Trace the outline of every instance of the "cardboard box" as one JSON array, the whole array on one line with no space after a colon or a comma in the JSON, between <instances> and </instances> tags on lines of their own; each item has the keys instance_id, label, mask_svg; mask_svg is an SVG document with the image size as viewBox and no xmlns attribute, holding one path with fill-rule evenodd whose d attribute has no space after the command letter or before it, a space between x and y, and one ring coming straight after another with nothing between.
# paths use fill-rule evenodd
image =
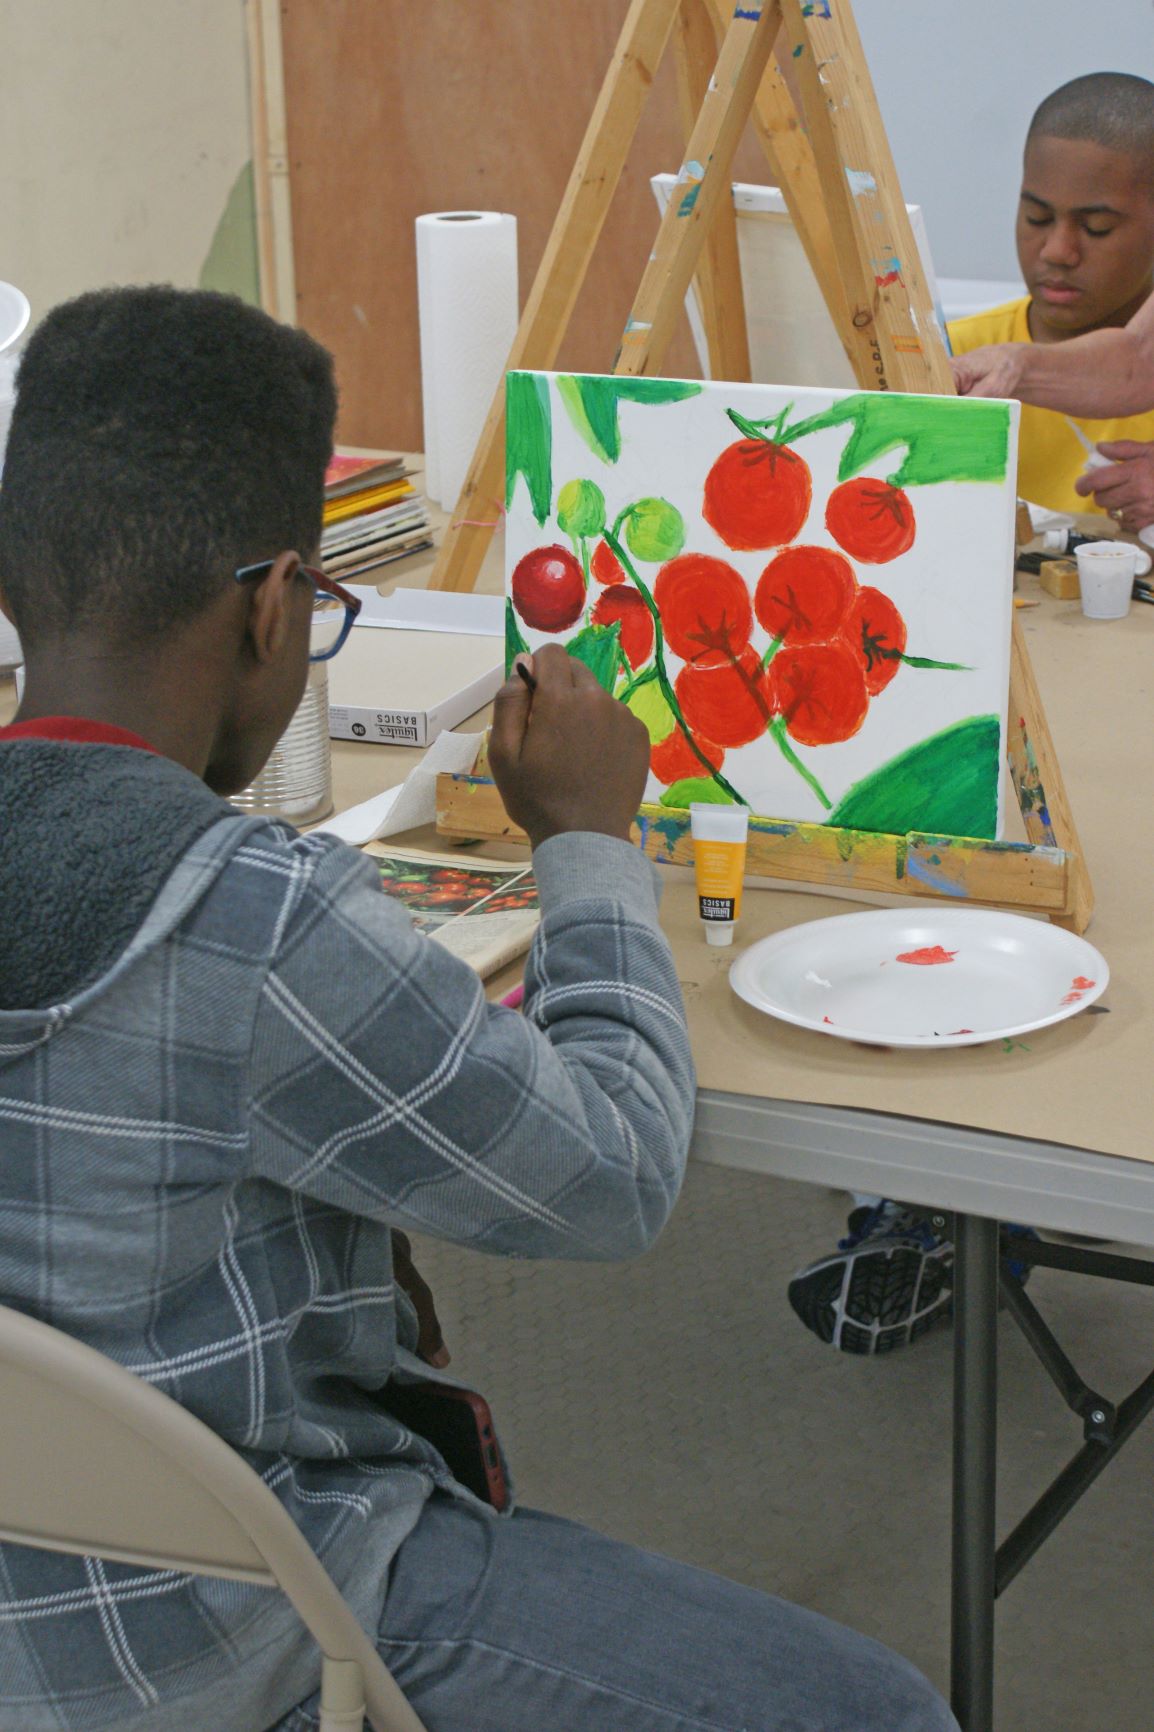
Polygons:
<instances>
[{"instance_id":1,"label":"cardboard box","mask_svg":"<svg viewBox=\"0 0 1154 1732\"><path fill-rule=\"evenodd\" d=\"M442 732L468 717L494 697L504 678L503 607L502 597L458 597L446 592L399 591L388 599L367 588L363 593L365 606L345 645L329 664L330 735L334 738L426 747ZM479 601L490 605L477 611Z\"/></svg>"}]
</instances>

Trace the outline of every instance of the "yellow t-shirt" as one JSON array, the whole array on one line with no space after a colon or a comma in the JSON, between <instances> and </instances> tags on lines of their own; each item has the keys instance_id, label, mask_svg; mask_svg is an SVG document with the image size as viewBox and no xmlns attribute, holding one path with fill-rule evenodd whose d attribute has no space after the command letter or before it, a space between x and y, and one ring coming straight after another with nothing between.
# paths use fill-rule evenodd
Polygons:
<instances>
[{"instance_id":1,"label":"yellow t-shirt","mask_svg":"<svg viewBox=\"0 0 1154 1732\"><path fill-rule=\"evenodd\" d=\"M1018 495L1043 506L1065 512L1099 512L1092 495L1084 497L1074 492L1074 481L1085 471L1087 454L1063 415L1053 410L1022 405L1019 440ZM953 353L963 354L986 344L1031 341L1027 320L1028 296L993 309L950 322L948 328ZM1116 440L1154 441L1154 410L1143 414L1106 420L1072 418L1092 444Z\"/></svg>"}]
</instances>

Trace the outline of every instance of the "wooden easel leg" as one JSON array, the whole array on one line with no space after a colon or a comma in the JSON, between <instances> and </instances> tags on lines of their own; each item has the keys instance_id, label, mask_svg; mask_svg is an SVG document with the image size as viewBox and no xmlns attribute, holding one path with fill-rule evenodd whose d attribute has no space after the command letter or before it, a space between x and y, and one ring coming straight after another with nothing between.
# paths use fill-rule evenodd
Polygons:
<instances>
[{"instance_id":1,"label":"wooden easel leg","mask_svg":"<svg viewBox=\"0 0 1154 1732\"><path fill-rule=\"evenodd\" d=\"M1070 879L1070 905L1066 914L1051 914L1052 921L1082 934L1090 923L1094 906L1093 888L1067 796L1061 769L1021 628L1015 618L1012 631L1007 749L1013 778L1029 841L1057 845L1072 856Z\"/></svg>"},{"instance_id":2,"label":"wooden easel leg","mask_svg":"<svg viewBox=\"0 0 1154 1732\"><path fill-rule=\"evenodd\" d=\"M555 360L629 150L652 83L676 20L679 0L633 0L573 170L510 353L508 368L549 369ZM497 392L430 579L430 589L472 590L502 510L504 495L504 381Z\"/></svg>"},{"instance_id":3,"label":"wooden easel leg","mask_svg":"<svg viewBox=\"0 0 1154 1732\"><path fill-rule=\"evenodd\" d=\"M858 351L849 322L849 313L815 160L791 91L772 57L759 87L753 112L754 128L764 152L771 177L785 198L789 215L851 364L857 366ZM729 14L723 0L705 0L719 32L727 27ZM864 363L857 376L864 388L872 388L875 378L866 375ZM776 52L781 53L782 39L780 32Z\"/></svg>"},{"instance_id":4,"label":"wooden easel leg","mask_svg":"<svg viewBox=\"0 0 1154 1732\"><path fill-rule=\"evenodd\" d=\"M695 281L698 302L707 339L711 378L731 381L750 380L750 356L735 215L731 199L720 200L701 253ZM681 0L674 42L679 104L687 145L706 96L711 73L718 51L718 40L704 0Z\"/></svg>"},{"instance_id":5,"label":"wooden easel leg","mask_svg":"<svg viewBox=\"0 0 1154 1732\"><path fill-rule=\"evenodd\" d=\"M943 337L928 290L849 0L781 0L811 143L825 197L838 264L850 309L850 328L854 343L872 371L873 388L953 394L954 387Z\"/></svg>"},{"instance_id":6,"label":"wooden easel leg","mask_svg":"<svg viewBox=\"0 0 1154 1732\"><path fill-rule=\"evenodd\" d=\"M622 339L613 371L634 376L657 371L681 313L685 296L700 259L703 244L722 202L731 200L731 164L779 29L781 16L779 0L751 1L735 10L686 151L686 158L660 228Z\"/></svg>"}]
</instances>

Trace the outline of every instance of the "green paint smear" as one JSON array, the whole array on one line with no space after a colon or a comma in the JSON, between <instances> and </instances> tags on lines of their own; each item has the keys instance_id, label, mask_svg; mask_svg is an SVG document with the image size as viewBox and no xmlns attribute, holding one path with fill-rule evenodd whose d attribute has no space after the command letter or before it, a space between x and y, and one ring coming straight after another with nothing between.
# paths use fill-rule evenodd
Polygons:
<instances>
[{"instance_id":1,"label":"green paint smear","mask_svg":"<svg viewBox=\"0 0 1154 1732\"><path fill-rule=\"evenodd\" d=\"M658 744L667 739L676 727L676 719L655 677L636 687L625 700L627 707L646 727L652 744Z\"/></svg>"},{"instance_id":2,"label":"green paint smear","mask_svg":"<svg viewBox=\"0 0 1154 1732\"><path fill-rule=\"evenodd\" d=\"M527 486L534 516L539 526L543 526L550 513L552 497L551 448L551 413L547 383L543 377L531 373L513 371L506 376L506 509L511 506L518 477L523 477Z\"/></svg>"},{"instance_id":3,"label":"green paint smear","mask_svg":"<svg viewBox=\"0 0 1154 1732\"><path fill-rule=\"evenodd\" d=\"M660 804L666 808L685 809L692 803L735 804L718 787L714 781L704 778L688 778L677 781L664 791L660 798Z\"/></svg>"},{"instance_id":4,"label":"green paint smear","mask_svg":"<svg viewBox=\"0 0 1154 1732\"><path fill-rule=\"evenodd\" d=\"M995 838L1000 767L1000 722L995 714L968 718L905 750L853 785L826 820L829 825L900 834L910 831L988 839Z\"/></svg>"},{"instance_id":5,"label":"green paint smear","mask_svg":"<svg viewBox=\"0 0 1154 1732\"><path fill-rule=\"evenodd\" d=\"M650 404L661 404L683 400L701 394L701 383L655 378L638 378L622 376L565 375L558 378L558 391L575 429L593 453L606 463L615 464L620 456L621 440L618 410L622 401Z\"/></svg>"},{"instance_id":6,"label":"green paint smear","mask_svg":"<svg viewBox=\"0 0 1154 1732\"><path fill-rule=\"evenodd\" d=\"M838 480L845 480L871 467L878 458L899 447L908 447L903 463L887 480L895 486L928 485L943 481L1003 482L1008 474L1010 413L1008 404L980 399L870 392L849 396L826 411L785 429L780 438L783 444L827 428L851 422L853 429L839 463Z\"/></svg>"},{"instance_id":7,"label":"green paint smear","mask_svg":"<svg viewBox=\"0 0 1154 1732\"><path fill-rule=\"evenodd\" d=\"M261 305L253 168L250 160L243 166L229 193L198 278L199 288L234 294L255 307Z\"/></svg>"},{"instance_id":8,"label":"green paint smear","mask_svg":"<svg viewBox=\"0 0 1154 1732\"><path fill-rule=\"evenodd\" d=\"M530 649L521 634L511 599L507 597L505 613L505 670L506 678L511 676L515 659L518 654L530 654Z\"/></svg>"},{"instance_id":9,"label":"green paint smear","mask_svg":"<svg viewBox=\"0 0 1154 1732\"><path fill-rule=\"evenodd\" d=\"M582 662L590 669L605 690L612 693L615 684L620 655L620 623L616 621L607 626L591 625L586 627L566 644L567 653Z\"/></svg>"}]
</instances>

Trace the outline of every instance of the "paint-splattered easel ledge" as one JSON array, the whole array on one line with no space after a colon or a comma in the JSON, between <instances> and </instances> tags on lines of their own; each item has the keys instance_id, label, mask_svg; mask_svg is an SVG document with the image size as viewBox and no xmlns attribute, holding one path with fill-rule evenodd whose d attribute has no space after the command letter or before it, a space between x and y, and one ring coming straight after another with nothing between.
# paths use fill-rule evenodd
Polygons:
<instances>
[{"instance_id":1,"label":"paint-splattered easel ledge","mask_svg":"<svg viewBox=\"0 0 1154 1732\"><path fill-rule=\"evenodd\" d=\"M1064 914L1069 906L1071 857L1058 847L910 833L901 836L754 816L750 817L746 876L780 881L807 882L869 894L897 894ZM507 816L494 783L485 776L444 774L437 779L437 832L457 840L495 839L528 841ZM633 828L633 841L659 865L693 865L688 813L648 804L643 807Z\"/></svg>"}]
</instances>

